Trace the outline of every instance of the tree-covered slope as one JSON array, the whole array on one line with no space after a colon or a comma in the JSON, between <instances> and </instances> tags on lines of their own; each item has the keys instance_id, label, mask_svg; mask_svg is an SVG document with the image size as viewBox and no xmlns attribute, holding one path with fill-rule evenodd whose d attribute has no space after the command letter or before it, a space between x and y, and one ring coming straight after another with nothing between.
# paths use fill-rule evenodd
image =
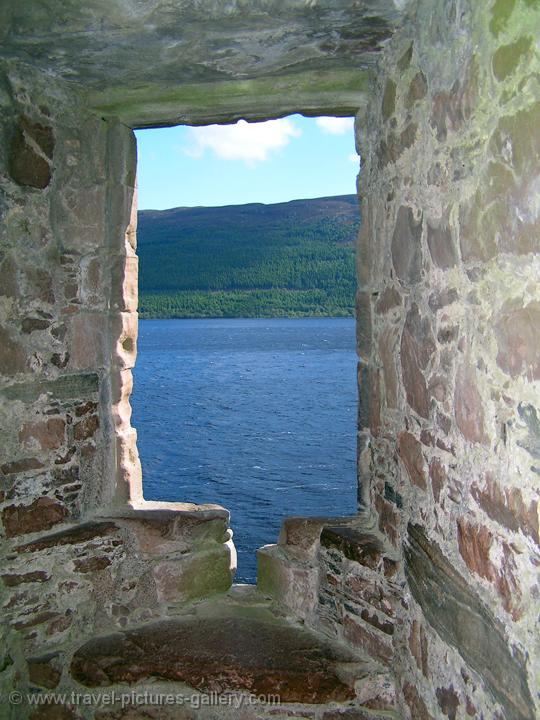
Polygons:
<instances>
[{"instance_id":1,"label":"tree-covered slope","mask_svg":"<svg viewBox=\"0 0 540 720\"><path fill-rule=\"evenodd\" d=\"M355 283L354 246L359 224L358 202L355 195L301 200L269 205L253 204L219 207L178 208L162 211L139 211L138 239L140 306L140 317L252 317L330 315L353 315Z\"/></svg>"}]
</instances>

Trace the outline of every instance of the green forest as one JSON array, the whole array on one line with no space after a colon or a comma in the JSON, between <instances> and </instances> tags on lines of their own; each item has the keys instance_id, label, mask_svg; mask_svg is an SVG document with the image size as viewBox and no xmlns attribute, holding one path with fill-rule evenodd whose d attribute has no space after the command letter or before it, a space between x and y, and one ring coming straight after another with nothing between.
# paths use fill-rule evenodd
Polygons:
<instances>
[{"instance_id":1,"label":"green forest","mask_svg":"<svg viewBox=\"0 0 540 720\"><path fill-rule=\"evenodd\" d=\"M287 202L270 205L258 204L205 208L178 208L162 211L140 211L138 221L139 287L139 312L141 318L352 316L354 312L355 276L355 242L359 225L358 201L355 195Z\"/></svg>"}]
</instances>

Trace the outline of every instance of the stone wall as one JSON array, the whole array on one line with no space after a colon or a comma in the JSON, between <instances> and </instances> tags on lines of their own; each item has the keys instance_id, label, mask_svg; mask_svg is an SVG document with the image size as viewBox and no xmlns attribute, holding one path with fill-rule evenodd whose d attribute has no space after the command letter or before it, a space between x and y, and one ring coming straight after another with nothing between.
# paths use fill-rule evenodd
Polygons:
<instances>
[{"instance_id":1,"label":"stone wall","mask_svg":"<svg viewBox=\"0 0 540 720\"><path fill-rule=\"evenodd\" d=\"M135 432L130 426L131 369L135 361L137 325L137 277L135 247L135 146L132 131L118 122L91 115L68 85L9 64L0 84L1 122L0 161L5 171L1 176L0 299L0 492L3 640L0 677L3 689L41 685L32 675L36 657L54 658L54 684L62 683L61 672L82 637L164 615L181 602L226 590L232 582L229 513L219 506L143 503Z\"/></svg>"},{"instance_id":2,"label":"stone wall","mask_svg":"<svg viewBox=\"0 0 540 720\"><path fill-rule=\"evenodd\" d=\"M364 224L359 242L358 349L360 360L360 469L364 503L378 512L379 527L398 552L405 548L406 605L401 607L394 640L398 695L405 718L534 718L538 712L539 640L536 624L539 604L540 372L540 228L538 200L540 187L540 112L539 57L540 5L534 0L497 0L487 3L421 0L410 7L410 19L391 42L380 65L370 115L358 122L357 135L365 164L361 176Z\"/></svg>"},{"instance_id":3,"label":"stone wall","mask_svg":"<svg viewBox=\"0 0 540 720\"><path fill-rule=\"evenodd\" d=\"M536 627L539 602L540 348L539 232L540 6L537 0L411 0L403 27L389 41L372 80L369 115L357 118L357 139L364 163L360 181L364 223L359 242L358 345L360 514L354 518L286 521L278 544L261 550L259 587L297 619L376 658L382 668L378 682L361 701L388 718L396 698L402 718L532 720L539 712L540 643ZM1 688L74 688L67 667L85 638L175 613L187 602L226 590L230 586L232 549L227 512L220 507L144 503L130 410L131 373L136 353L135 153L132 131L112 117L103 118L85 109L86 96L72 84L30 69L30 64L6 60L1 80L0 201L0 498L4 641L0 668ZM181 117L175 98L143 108L154 117ZM114 89L115 108L130 94L122 87ZM11 718L26 716L15 706Z\"/></svg>"}]
</instances>

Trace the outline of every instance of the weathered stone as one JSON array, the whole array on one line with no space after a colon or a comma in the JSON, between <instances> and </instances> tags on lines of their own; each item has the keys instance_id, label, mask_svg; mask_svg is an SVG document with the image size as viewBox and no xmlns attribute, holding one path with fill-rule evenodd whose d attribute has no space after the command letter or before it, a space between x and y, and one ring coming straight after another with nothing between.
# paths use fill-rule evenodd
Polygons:
<instances>
[{"instance_id":1,"label":"weathered stone","mask_svg":"<svg viewBox=\"0 0 540 720\"><path fill-rule=\"evenodd\" d=\"M0 576L6 585L9 587L17 586L21 584L39 582L39 583L44 582L50 579L50 574L42 569L21 574L11 573L5 573Z\"/></svg>"},{"instance_id":2,"label":"weathered stone","mask_svg":"<svg viewBox=\"0 0 540 720\"><path fill-rule=\"evenodd\" d=\"M422 216L419 220L415 219L412 208L405 206L401 206L398 211L392 239L392 260L398 278L407 286L419 282L421 278L422 268L422 252L421 247L422 223Z\"/></svg>"},{"instance_id":3,"label":"weathered stone","mask_svg":"<svg viewBox=\"0 0 540 720\"><path fill-rule=\"evenodd\" d=\"M518 0L496 0L491 10L492 17L489 26L490 30L495 37L498 37L500 33L506 30L509 20L515 8L516 2Z\"/></svg>"},{"instance_id":4,"label":"weathered stone","mask_svg":"<svg viewBox=\"0 0 540 720\"><path fill-rule=\"evenodd\" d=\"M43 330L47 329L51 325L50 321L38 318L26 318L22 321L21 325L22 333L29 334L35 331Z\"/></svg>"},{"instance_id":5,"label":"weathered stone","mask_svg":"<svg viewBox=\"0 0 540 720\"><path fill-rule=\"evenodd\" d=\"M345 557L373 569L379 566L384 549L380 538L374 535L352 527L327 526L323 528L320 539L321 545L328 548L335 548L344 554Z\"/></svg>"},{"instance_id":6,"label":"weathered stone","mask_svg":"<svg viewBox=\"0 0 540 720\"><path fill-rule=\"evenodd\" d=\"M517 68L524 58L530 51L533 40L530 36L520 38L514 43L499 47L493 56L492 66L495 77L500 81L504 80L514 73Z\"/></svg>"},{"instance_id":7,"label":"weathered stone","mask_svg":"<svg viewBox=\"0 0 540 720\"><path fill-rule=\"evenodd\" d=\"M370 613L367 609L363 609L360 614L360 618L371 625L377 629L389 635L394 635L394 623L387 620L381 620L376 613Z\"/></svg>"},{"instance_id":8,"label":"weathered stone","mask_svg":"<svg viewBox=\"0 0 540 720\"><path fill-rule=\"evenodd\" d=\"M459 697L453 688L453 685L448 688L437 688L436 693L439 706L444 715L445 715L451 720L456 720L457 711L460 704Z\"/></svg>"},{"instance_id":9,"label":"weathered stone","mask_svg":"<svg viewBox=\"0 0 540 720\"><path fill-rule=\"evenodd\" d=\"M424 461L420 442L414 436L408 432L403 432L398 435L398 453L404 464L410 479L412 483L423 490L427 490L427 484Z\"/></svg>"},{"instance_id":10,"label":"weathered stone","mask_svg":"<svg viewBox=\"0 0 540 720\"><path fill-rule=\"evenodd\" d=\"M469 569L473 572L487 579L491 579L494 574L494 569L490 559L490 552L493 542L493 536L487 527L480 525L478 526L467 523L463 518L458 518L458 541L460 553Z\"/></svg>"},{"instance_id":11,"label":"weathered stone","mask_svg":"<svg viewBox=\"0 0 540 720\"><path fill-rule=\"evenodd\" d=\"M447 220L443 219L437 223L432 220L428 220L427 225L427 242L433 262L441 269L447 269L455 266L458 260L457 251L454 241L451 229Z\"/></svg>"},{"instance_id":12,"label":"weathered stone","mask_svg":"<svg viewBox=\"0 0 540 720\"><path fill-rule=\"evenodd\" d=\"M409 68L412 59L413 51L414 44L411 42L407 50L403 54L399 60L397 64L399 71L403 72Z\"/></svg>"},{"instance_id":13,"label":"weathered stone","mask_svg":"<svg viewBox=\"0 0 540 720\"><path fill-rule=\"evenodd\" d=\"M33 124L26 118L21 118L18 126L12 139L9 158L9 172L13 180L20 185L41 189L45 188L49 185L52 173L49 161L51 159L54 146L54 140L51 128L37 124ZM36 143L39 149L35 148L32 141Z\"/></svg>"},{"instance_id":14,"label":"weathered stone","mask_svg":"<svg viewBox=\"0 0 540 720\"><path fill-rule=\"evenodd\" d=\"M384 120L388 120L395 112L396 95L396 84L393 80L389 79L386 83L384 92L383 96L382 107L382 115Z\"/></svg>"},{"instance_id":15,"label":"weathered stone","mask_svg":"<svg viewBox=\"0 0 540 720\"><path fill-rule=\"evenodd\" d=\"M98 415L90 415L83 420L75 424L73 430L73 436L75 440L80 441L88 439L94 436L99 426L99 419Z\"/></svg>"},{"instance_id":16,"label":"weathered stone","mask_svg":"<svg viewBox=\"0 0 540 720\"><path fill-rule=\"evenodd\" d=\"M470 570L492 583L502 600L503 607L515 620L520 618L522 614L521 600L522 596L521 589L516 574L516 567L510 546L503 542L503 554L500 569L495 566L490 557L490 553L494 540L493 535L486 526L473 524L462 518L458 518L458 539L459 551Z\"/></svg>"},{"instance_id":17,"label":"weathered stone","mask_svg":"<svg viewBox=\"0 0 540 720\"><path fill-rule=\"evenodd\" d=\"M431 357L435 350L435 343L428 318L421 318L418 307L413 304L407 316L401 339L401 365L407 400L411 408L426 419L429 415L429 395L426 381L422 371L426 368Z\"/></svg>"},{"instance_id":18,"label":"weathered stone","mask_svg":"<svg viewBox=\"0 0 540 720\"><path fill-rule=\"evenodd\" d=\"M279 692L282 702L324 703L333 700L342 701L354 697L354 690L336 677L336 667L341 662L350 662L355 659L350 653L336 649L304 630L285 623L270 622L244 617L171 620L144 626L138 629L89 641L75 652L71 666L72 677L87 687L104 686L119 682L134 682L152 677L183 682L201 692L207 692L215 688L216 682L230 690L242 690L262 695Z\"/></svg>"},{"instance_id":19,"label":"weathered stone","mask_svg":"<svg viewBox=\"0 0 540 720\"><path fill-rule=\"evenodd\" d=\"M447 478L445 470L442 464L438 458L433 458L429 466L429 474L434 498L437 503L439 503L442 489L445 487Z\"/></svg>"},{"instance_id":20,"label":"weathered stone","mask_svg":"<svg viewBox=\"0 0 540 720\"><path fill-rule=\"evenodd\" d=\"M397 375L395 362L396 352L396 331L392 328L387 328L380 334L378 345L380 358L383 366L385 399L386 405L390 408L397 408Z\"/></svg>"},{"instance_id":21,"label":"weathered stone","mask_svg":"<svg viewBox=\"0 0 540 720\"><path fill-rule=\"evenodd\" d=\"M387 501L382 497L378 495L375 500L375 508L379 516L379 528L394 546L399 545L399 539L400 517L395 505Z\"/></svg>"},{"instance_id":22,"label":"weathered stone","mask_svg":"<svg viewBox=\"0 0 540 720\"><path fill-rule=\"evenodd\" d=\"M47 655L28 659L28 666L29 680L34 685L50 689L57 687L61 676L61 672L55 662L58 657L57 653Z\"/></svg>"},{"instance_id":23,"label":"weathered stone","mask_svg":"<svg viewBox=\"0 0 540 720\"><path fill-rule=\"evenodd\" d=\"M74 566L76 571L81 573L96 572L104 569L111 565L111 559L105 556L96 556L94 557L82 558L74 560Z\"/></svg>"},{"instance_id":24,"label":"weathered stone","mask_svg":"<svg viewBox=\"0 0 540 720\"><path fill-rule=\"evenodd\" d=\"M503 626L490 612L451 563L445 558L436 544L429 541L420 526L408 525L408 543L405 547L406 574L412 594L421 607L428 622L444 641L455 647L471 668L478 673L492 693L504 708L509 720L533 720L535 716L533 701L528 687L525 659L517 648L510 648Z\"/></svg>"},{"instance_id":25,"label":"weathered stone","mask_svg":"<svg viewBox=\"0 0 540 720\"><path fill-rule=\"evenodd\" d=\"M98 391L99 385L98 375L93 373L78 375L63 375L54 380L33 381L24 383L15 383L0 390L0 395L9 400L17 400L27 403L35 402L42 395L49 395L57 400L64 400L81 397Z\"/></svg>"},{"instance_id":26,"label":"weathered stone","mask_svg":"<svg viewBox=\"0 0 540 720\"><path fill-rule=\"evenodd\" d=\"M538 501L532 501L527 505L519 488L508 488L502 489L496 482L491 473L485 473L485 484L482 489L476 481L471 488L471 493L482 509L491 518L513 532L521 531L530 537L538 544L540 543L539 532Z\"/></svg>"},{"instance_id":27,"label":"weathered stone","mask_svg":"<svg viewBox=\"0 0 540 720\"><path fill-rule=\"evenodd\" d=\"M513 378L523 375L533 380L540 380L540 346L538 339L540 332L540 303L532 302L523 307L506 306L496 320L495 331L498 346L497 363L502 370Z\"/></svg>"},{"instance_id":28,"label":"weathered stone","mask_svg":"<svg viewBox=\"0 0 540 720\"><path fill-rule=\"evenodd\" d=\"M372 332L371 298L368 293L358 292L356 296L356 313L357 319L356 332L357 352L360 358L366 359L370 357L371 352Z\"/></svg>"},{"instance_id":29,"label":"weathered stone","mask_svg":"<svg viewBox=\"0 0 540 720\"><path fill-rule=\"evenodd\" d=\"M346 614L343 624L343 632L344 638L354 646L362 648L372 657L385 664L391 663L393 656L393 648L391 638L386 635L368 626L360 620Z\"/></svg>"},{"instance_id":30,"label":"weathered stone","mask_svg":"<svg viewBox=\"0 0 540 720\"><path fill-rule=\"evenodd\" d=\"M427 80L423 72L419 71L414 77L411 82L405 103L406 107L410 108L417 102L423 99L427 93Z\"/></svg>"},{"instance_id":31,"label":"weathered stone","mask_svg":"<svg viewBox=\"0 0 540 720\"><path fill-rule=\"evenodd\" d=\"M377 437L379 433L381 425L381 404L382 400L381 393L381 386L380 371L376 368L370 368L368 376L369 388L369 426L371 433L374 437ZM359 427L363 427L361 424Z\"/></svg>"},{"instance_id":32,"label":"weathered stone","mask_svg":"<svg viewBox=\"0 0 540 720\"><path fill-rule=\"evenodd\" d=\"M485 430L483 402L478 390L474 368L468 364L462 364L458 369L455 387L455 415L457 424L464 437L469 441L475 443L487 444L489 440Z\"/></svg>"},{"instance_id":33,"label":"weathered stone","mask_svg":"<svg viewBox=\"0 0 540 720\"><path fill-rule=\"evenodd\" d=\"M401 296L397 289L393 287L386 287L377 300L375 307L376 313L383 315L393 308L401 306L402 302Z\"/></svg>"},{"instance_id":34,"label":"weathered stone","mask_svg":"<svg viewBox=\"0 0 540 720\"><path fill-rule=\"evenodd\" d=\"M210 596L227 591L231 586L234 572L231 568L231 554L229 545L214 543L213 546L183 555L180 559L168 560L163 560L154 566L152 572L156 587L158 598L161 602L174 602L190 600Z\"/></svg>"},{"instance_id":35,"label":"weathered stone","mask_svg":"<svg viewBox=\"0 0 540 720\"><path fill-rule=\"evenodd\" d=\"M56 501L49 497L44 496L37 499L28 505L13 505L4 508L2 512L2 519L7 537L13 537L23 534L44 531L65 520L69 513L65 505Z\"/></svg>"},{"instance_id":36,"label":"weathered stone","mask_svg":"<svg viewBox=\"0 0 540 720\"><path fill-rule=\"evenodd\" d=\"M412 623L408 640L411 653L413 656L419 669L421 670L424 677L429 678L429 662L427 638L422 624L415 619Z\"/></svg>"},{"instance_id":37,"label":"weathered stone","mask_svg":"<svg viewBox=\"0 0 540 720\"><path fill-rule=\"evenodd\" d=\"M435 720L429 712L416 687L407 682L403 688L403 694L405 701L411 712L411 720Z\"/></svg>"},{"instance_id":38,"label":"weathered stone","mask_svg":"<svg viewBox=\"0 0 540 720\"><path fill-rule=\"evenodd\" d=\"M33 441L37 442L42 450L47 450L58 449L65 442L65 420L62 418L51 418L43 421L33 422L24 424L19 434L19 439L21 443L33 445Z\"/></svg>"},{"instance_id":39,"label":"weathered stone","mask_svg":"<svg viewBox=\"0 0 540 720\"><path fill-rule=\"evenodd\" d=\"M385 481L384 490L384 498L395 504L399 509L403 508L403 498L401 494L389 483Z\"/></svg>"},{"instance_id":40,"label":"weathered stone","mask_svg":"<svg viewBox=\"0 0 540 720\"><path fill-rule=\"evenodd\" d=\"M12 462L6 463L0 466L0 470L6 475L26 472L43 468L43 463L36 458L24 458Z\"/></svg>"},{"instance_id":41,"label":"weathered stone","mask_svg":"<svg viewBox=\"0 0 540 720\"><path fill-rule=\"evenodd\" d=\"M11 338L9 331L4 327L0 327L0 370L4 375L9 376L26 371L26 354L21 344Z\"/></svg>"},{"instance_id":42,"label":"weathered stone","mask_svg":"<svg viewBox=\"0 0 540 720\"><path fill-rule=\"evenodd\" d=\"M446 140L448 133L453 133L461 129L472 116L478 92L478 59L474 56L464 71L462 81L457 80L449 92L441 92L433 96L432 112L430 121L432 126L436 131L438 141Z\"/></svg>"},{"instance_id":43,"label":"weathered stone","mask_svg":"<svg viewBox=\"0 0 540 720\"><path fill-rule=\"evenodd\" d=\"M87 542L91 540L108 536L118 532L118 528L116 524L112 522L101 522L81 524L75 527L38 539L17 547L16 551L20 553L35 552L60 546L67 545L75 545Z\"/></svg>"}]
</instances>

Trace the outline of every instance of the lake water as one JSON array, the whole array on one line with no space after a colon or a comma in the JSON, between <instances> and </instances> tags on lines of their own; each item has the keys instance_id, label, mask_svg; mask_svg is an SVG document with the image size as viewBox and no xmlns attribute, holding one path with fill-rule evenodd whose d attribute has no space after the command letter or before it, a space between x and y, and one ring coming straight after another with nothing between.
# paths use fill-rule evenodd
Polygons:
<instances>
[{"instance_id":1,"label":"lake water","mask_svg":"<svg viewBox=\"0 0 540 720\"><path fill-rule=\"evenodd\" d=\"M133 424L138 430L138 444L143 470L144 491L146 499L220 504L231 510L231 524L238 553L237 582L256 582L256 548L277 541L282 518L292 515L350 515L356 511L355 455L356 451L356 365L354 320L338 318L309 319L142 320L139 324L138 358L134 373Z\"/></svg>"}]
</instances>

